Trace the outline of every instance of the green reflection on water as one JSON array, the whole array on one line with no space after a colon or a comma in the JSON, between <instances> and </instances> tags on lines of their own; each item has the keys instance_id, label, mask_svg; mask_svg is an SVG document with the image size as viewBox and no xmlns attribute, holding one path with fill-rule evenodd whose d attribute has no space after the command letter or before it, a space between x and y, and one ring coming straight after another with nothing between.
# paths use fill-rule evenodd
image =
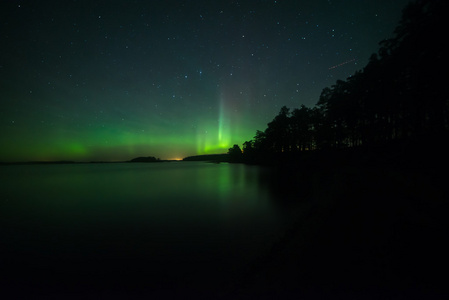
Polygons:
<instances>
[{"instance_id":1,"label":"green reflection on water","mask_svg":"<svg viewBox=\"0 0 449 300\"><path fill-rule=\"evenodd\" d=\"M265 212L268 216L274 215L269 209L270 197L256 179L260 170L242 165L195 163L176 163L144 164L85 164L69 165L9 166L2 169L2 178L6 188L1 192L8 203L6 208L14 211L18 218L51 220L69 225L73 222L110 223L116 222L125 223L131 219L164 223L185 221L189 219L204 220L229 218L233 214L238 215L247 214L247 219Z\"/></svg>"},{"instance_id":2,"label":"green reflection on water","mask_svg":"<svg viewBox=\"0 0 449 300\"><path fill-rule=\"evenodd\" d=\"M239 274L251 260L268 252L273 242L277 241L285 228L285 215L273 206L274 199L261 179L262 170L258 167L235 164L215 164L195 162L168 163L41 165L0 166L0 180L4 184L0 192L0 220L2 227L0 239L7 248L5 253L14 261L27 265L39 265L56 273L74 269L80 274L86 270L109 270L153 272L158 274L169 266L178 273L188 274L193 268L208 278L221 286L224 274Z\"/></svg>"}]
</instances>

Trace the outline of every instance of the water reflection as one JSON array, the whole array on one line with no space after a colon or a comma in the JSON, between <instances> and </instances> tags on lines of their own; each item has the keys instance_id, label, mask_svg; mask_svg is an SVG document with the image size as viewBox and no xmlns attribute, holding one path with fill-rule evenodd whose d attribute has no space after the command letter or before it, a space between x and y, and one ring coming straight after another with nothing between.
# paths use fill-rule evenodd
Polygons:
<instances>
[{"instance_id":1,"label":"water reflection","mask_svg":"<svg viewBox=\"0 0 449 300\"><path fill-rule=\"evenodd\" d=\"M235 164L213 164L194 162L141 164L99 164L7 166L0 167L0 180L5 184L0 195L3 202L0 210L2 253L11 258L6 268L14 269L17 264L29 270L30 277L39 274L59 274L64 278L91 274L95 282L111 273L128 284L132 281L138 281L140 287L148 285L142 278L158 277L158 284L186 285L186 281L197 285L206 280L211 287L232 280L233 275L243 270L255 258L267 252L288 223L288 212L280 208L277 189L272 184L274 174L260 167ZM132 279L125 279L123 274Z\"/></svg>"}]
</instances>

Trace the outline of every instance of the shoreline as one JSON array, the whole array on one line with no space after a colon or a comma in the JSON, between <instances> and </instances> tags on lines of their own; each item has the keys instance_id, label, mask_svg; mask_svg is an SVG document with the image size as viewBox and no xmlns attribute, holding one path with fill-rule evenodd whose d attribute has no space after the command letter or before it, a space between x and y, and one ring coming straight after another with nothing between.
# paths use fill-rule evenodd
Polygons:
<instances>
[{"instance_id":1,"label":"shoreline","mask_svg":"<svg viewBox=\"0 0 449 300\"><path fill-rule=\"evenodd\" d=\"M400 299L439 299L448 295L444 280L439 275L444 273L448 266L446 255L449 250L444 241L448 233L448 223L444 214L447 210L446 200L449 193L443 182L436 182L429 174L405 170L379 164L358 169L353 167L338 167L330 172L330 178L322 178L315 180L310 196L311 209L304 215L305 219L298 221L272 249L268 255L258 261L255 265L232 290L229 295L236 299L245 299L249 296L264 299L276 297L286 299L301 297L305 299L328 298L347 298L377 299L387 297L396 297Z\"/></svg>"}]
</instances>

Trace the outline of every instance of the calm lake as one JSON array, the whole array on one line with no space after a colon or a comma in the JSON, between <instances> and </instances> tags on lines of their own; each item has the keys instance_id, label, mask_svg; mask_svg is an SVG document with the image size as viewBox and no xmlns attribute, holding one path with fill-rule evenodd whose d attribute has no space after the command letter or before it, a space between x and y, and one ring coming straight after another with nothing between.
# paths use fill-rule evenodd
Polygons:
<instances>
[{"instance_id":1,"label":"calm lake","mask_svg":"<svg viewBox=\"0 0 449 300\"><path fill-rule=\"evenodd\" d=\"M254 261L267 253L291 223L296 209L274 185L272 176L268 170L261 167L238 164L215 164L199 162L173 162L169 163L125 163L46 165L14 165L0 166L0 236L2 272L2 284L19 293L27 290L30 294L43 295L105 295L110 294L126 296L144 294L167 295L179 293L209 293L225 289L242 275Z\"/></svg>"}]
</instances>

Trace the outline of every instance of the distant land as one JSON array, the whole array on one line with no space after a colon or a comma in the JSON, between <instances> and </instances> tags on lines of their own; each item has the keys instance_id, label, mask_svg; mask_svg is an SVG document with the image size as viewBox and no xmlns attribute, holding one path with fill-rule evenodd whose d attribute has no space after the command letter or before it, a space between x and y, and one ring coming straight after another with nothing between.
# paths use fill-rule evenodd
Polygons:
<instances>
[{"instance_id":1,"label":"distant land","mask_svg":"<svg viewBox=\"0 0 449 300\"><path fill-rule=\"evenodd\" d=\"M149 157L139 157L129 160L131 161L126 161L124 162L129 162L133 163L138 162L150 163L165 162L178 162L181 160L162 160L158 158L151 156L147 156Z\"/></svg>"},{"instance_id":2,"label":"distant land","mask_svg":"<svg viewBox=\"0 0 449 300\"><path fill-rule=\"evenodd\" d=\"M160 162L162 161L158 158L151 156L147 156L149 157L138 157L131 160L128 162Z\"/></svg>"},{"instance_id":3,"label":"distant land","mask_svg":"<svg viewBox=\"0 0 449 300\"><path fill-rule=\"evenodd\" d=\"M221 162L229 162L229 154L210 154L208 155L200 155L190 156L186 157L181 160L162 160L153 156L141 157L137 157L132 159L128 161L100 161L80 162L67 160L53 161L33 161L11 162L1 162L0 160L0 165L26 165L49 164L77 164L100 163L146 163L169 162L192 161L198 161Z\"/></svg>"},{"instance_id":4,"label":"distant land","mask_svg":"<svg viewBox=\"0 0 449 300\"><path fill-rule=\"evenodd\" d=\"M207 155L201 155L189 156L183 159L183 161L200 161L219 162L229 162L229 154L209 154Z\"/></svg>"}]
</instances>

